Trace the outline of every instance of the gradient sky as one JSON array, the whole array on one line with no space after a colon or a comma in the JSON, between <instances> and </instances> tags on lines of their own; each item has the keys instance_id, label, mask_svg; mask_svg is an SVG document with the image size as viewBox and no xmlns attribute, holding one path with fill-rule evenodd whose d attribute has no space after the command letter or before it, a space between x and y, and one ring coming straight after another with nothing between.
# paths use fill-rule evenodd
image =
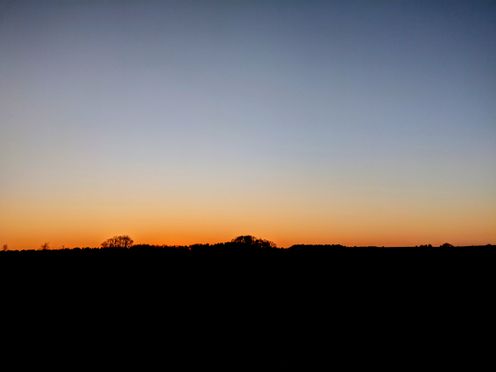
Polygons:
<instances>
[{"instance_id":1,"label":"gradient sky","mask_svg":"<svg viewBox=\"0 0 496 372\"><path fill-rule=\"evenodd\" d=\"M496 243L496 1L369 1L235 1L114 1L110 0L0 1L0 243L13 248L37 248L45 241L52 246L94 246L114 234L130 234L136 242L174 244L226 241L240 234L253 234L286 246L296 243L336 243L355 245L478 244Z\"/></svg>"}]
</instances>

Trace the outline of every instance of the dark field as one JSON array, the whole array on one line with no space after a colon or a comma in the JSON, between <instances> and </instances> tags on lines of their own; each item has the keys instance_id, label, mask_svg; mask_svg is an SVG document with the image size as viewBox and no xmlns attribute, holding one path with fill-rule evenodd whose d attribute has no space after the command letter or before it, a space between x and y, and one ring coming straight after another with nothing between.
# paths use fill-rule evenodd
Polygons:
<instances>
[{"instance_id":1,"label":"dark field","mask_svg":"<svg viewBox=\"0 0 496 372\"><path fill-rule=\"evenodd\" d=\"M471 371L494 365L492 342L486 338L496 330L494 322L493 285L496 281L496 247L350 248L339 246L295 246L285 249L225 243L184 247L86 248L82 249L6 251L0 253L0 271L4 316L4 329L8 329L10 351L21 361L27 356L18 345L33 344L39 353L37 365L63 367L69 365L91 368L95 365L108 369L117 368L179 370L325 371L379 368L383 370L423 369L427 365L440 368L457 366Z\"/></svg>"}]
</instances>

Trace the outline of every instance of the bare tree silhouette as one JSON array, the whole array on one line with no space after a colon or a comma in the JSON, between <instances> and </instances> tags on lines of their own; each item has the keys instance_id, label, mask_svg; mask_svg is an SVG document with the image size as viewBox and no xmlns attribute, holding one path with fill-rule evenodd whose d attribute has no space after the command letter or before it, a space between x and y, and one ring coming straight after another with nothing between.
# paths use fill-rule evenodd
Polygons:
<instances>
[{"instance_id":1,"label":"bare tree silhouette","mask_svg":"<svg viewBox=\"0 0 496 372\"><path fill-rule=\"evenodd\" d=\"M130 248L133 244L134 242L129 236L125 235L121 235L119 236L115 236L106 240L102 243L101 244L102 248Z\"/></svg>"},{"instance_id":2,"label":"bare tree silhouette","mask_svg":"<svg viewBox=\"0 0 496 372\"><path fill-rule=\"evenodd\" d=\"M42 250L47 250L51 247L49 247L49 243L46 242L42 244L41 247Z\"/></svg>"},{"instance_id":3,"label":"bare tree silhouette","mask_svg":"<svg viewBox=\"0 0 496 372\"><path fill-rule=\"evenodd\" d=\"M8 245L7 244L3 244L2 249L2 251L7 251L8 249Z\"/></svg>"}]
</instances>

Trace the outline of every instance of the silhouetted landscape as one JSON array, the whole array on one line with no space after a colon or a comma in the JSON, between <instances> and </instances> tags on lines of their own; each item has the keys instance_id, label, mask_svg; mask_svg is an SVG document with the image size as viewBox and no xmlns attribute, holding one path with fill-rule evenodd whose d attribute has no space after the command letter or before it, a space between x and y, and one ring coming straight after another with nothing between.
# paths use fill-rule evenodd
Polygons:
<instances>
[{"instance_id":1,"label":"silhouetted landscape","mask_svg":"<svg viewBox=\"0 0 496 372\"><path fill-rule=\"evenodd\" d=\"M427 334L438 332L444 345L465 355L465 361L486 360L490 352L472 329L489 326L483 312L490 298L486 294L495 276L496 245L457 247L451 245L386 248L380 247L346 247L342 245L296 245L280 249L270 241L245 235L224 243L183 246L165 246L134 244L129 236L117 236L106 240L99 246L52 250L47 242L36 249L0 252L0 277L3 283L16 283L2 288L15 294L7 305L10 309L20 307L17 297L29 303L18 312L25 315L22 322L42 334L53 334L53 323L58 326L58 349L74 360L96 361L102 358L113 366L113 354L109 352L109 343L132 358L119 358L120 363L134 362L138 367L179 364L185 370L208 369L285 371L289 370L318 371L343 363L359 366L384 365L391 367L406 365L420 367L432 359L445 361L450 355L439 352L439 338L425 338ZM94 351L80 352L64 340L77 340L90 338ZM460 321L460 300L477 307L477 314ZM33 309L44 312L47 307L51 314L40 317L29 312ZM60 314L68 315L71 323L64 323ZM422 343L422 351L417 350L417 337ZM378 343L379 336L387 339ZM161 337L148 336L149 332Z\"/></svg>"},{"instance_id":2,"label":"silhouetted landscape","mask_svg":"<svg viewBox=\"0 0 496 372\"><path fill-rule=\"evenodd\" d=\"M127 235L111 237L103 242L100 247L81 247L57 249L50 249L49 243L43 243L39 249L9 250L5 245L0 257L72 257L84 256L121 257L131 256L136 257L223 257L343 257L351 257L358 258L367 256L394 257L402 257L456 256L465 255L469 256L492 255L496 254L496 245L455 246L446 242L438 247L428 244L411 247L346 246L339 244L298 244L287 247L278 247L271 241L249 235L239 236L228 242L212 244L195 244L186 246L178 245L171 246L167 245L133 244L133 240Z\"/></svg>"},{"instance_id":3,"label":"silhouetted landscape","mask_svg":"<svg viewBox=\"0 0 496 372\"><path fill-rule=\"evenodd\" d=\"M494 371L496 247L496 0L0 0L0 302L2 370L219 372L328 371Z\"/></svg>"}]
</instances>

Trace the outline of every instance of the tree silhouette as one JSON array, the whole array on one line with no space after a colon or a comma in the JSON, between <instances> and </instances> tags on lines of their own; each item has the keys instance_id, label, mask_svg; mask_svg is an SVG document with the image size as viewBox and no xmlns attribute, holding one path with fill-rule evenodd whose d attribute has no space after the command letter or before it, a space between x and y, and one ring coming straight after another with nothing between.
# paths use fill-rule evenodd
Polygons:
<instances>
[{"instance_id":1,"label":"tree silhouette","mask_svg":"<svg viewBox=\"0 0 496 372\"><path fill-rule=\"evenodd\" d=\"M119 236L115 236L106 240L102 243L101 244L102 248L129 248L133 245L133 241L129 236L125 235L121 235Z\"/></svg>"},{"instance_id":2,"label":"tree silhouette","mask_svg":"<svg viewBox=\"0 0 496 372\"><path fill-rule=\"evenodd\" d=\"M5 243L2 247L2 251L7 251L8 249L8 245L6 244Z\"/></svg>"},{"instance_id":3,"label":"tree silhouette","mask_svg":"<svg viewBox=\"0 0 496 372\"><path fill-rule=\"evenodd\" d=\"M232 243L255 248L274 248L276 247L275 243L272 242L268 240L262 239L257 238L251 235L243 235L235 238L230 242Z\"/></svg>"},{"instance_id":4,"label":"tree silhouette","mask_svg":"<svg viewBox=\"0 0 496 372\"><path fill-rule=\"evenodd\" d=\"M41 247L42 250L48 250L49 248L49 243L46 242L42 244Z\"/></svg>"},{"instance_id":5,"label":"tree silhouette","mask_svg":"<svg viewBox=\"0 0 496 372\"><path fill-rule=\"evenodd\" d=\"M450 248L455 247L451 244L449 243L445 243L440 246L442 248Z\"/></svg>"}]
</instances>

